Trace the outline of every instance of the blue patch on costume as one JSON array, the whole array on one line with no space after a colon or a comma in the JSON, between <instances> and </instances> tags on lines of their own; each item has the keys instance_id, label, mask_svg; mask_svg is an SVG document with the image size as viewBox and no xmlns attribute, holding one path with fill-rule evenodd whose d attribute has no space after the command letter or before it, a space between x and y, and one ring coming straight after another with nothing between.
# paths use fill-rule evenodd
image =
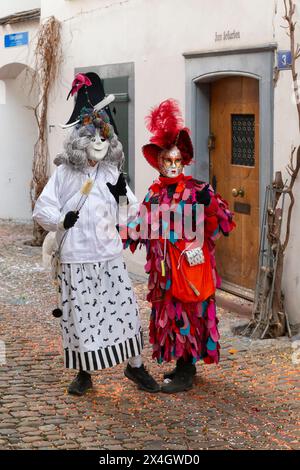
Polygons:
<instances>
[{"instance_id":1,"label":"blue patch on costume","mask_svg":"<svg viewBox=\"0 0 300 470\"><path fill-rule=\"evenodd\" d=\"M171 284L171 280L169 278L166 283L166 285L165 289L168 290L170 288Z\"/></svg>"},{"instance_id":2,"label":"blue patch on costume","mask_svg":"<svg viewBox=\"0 0 300 470\"><path fill-rule=\"evenodd\" d=\"M150 191L146 194L145 198L145 202L148 202L150 199Z\"/></svg>"},{"instance_id":3,"label":"blue patch on costume","mask_svg":"<svg viewBox=\"0 0 300 470\"><path fill-rule=\"evenodd\" d=\"M215 342L209 337L206 345L208 350L212 351L216 349L216 342Z\"/></svg>"},{"instance_id":4,"label":"blue patch on costume","mask_svg":"<svg viewBox=\"0 0 300 470\"><path fill-rule=\"evenodd\" d=\"M186 202L182 200L178 203L176 211L178 212L182 212L186 203Z\"/></svg>"},{"instance_id":5,"label":"blue patch on costume","mask_svg":"<svg viewBox=\"0 0 300 470\"><path fill-rule=\"evenodd\" d=\"M216 236L219 232L219 227L213 232L213 236Z\"/></svg>"},{"instance_id":6,"label":"blue patch on costume","mask_svg":"<svg viewBox=\"0 0 300 470\"><path fill-rule=\"evenodd\" d=\"M128 223L128 227L131 228L135 228L138 224L136 221L132 221Z\"/></svg>"},{"instance_id":7,"label":"blue patch on costume","mask_svg":"<svg viewBox=\"0 0 300 470\"><path fill-rule=\"evenodd\" d=\"M165 230L168 228L168 222L164 220L162 220L162 229Z\"/></svg>"},{"instance_id":8,"label":"blue patch on costume","mask_svg":"<svg viewBox=\"0 0 300 470\"><path fill-rule=\"evenodd\" d=\"M202 304L202 317L204 317L207 309L207 305L208 303L207 301L203 301Z\"/></svg>"},{"instance_id":9,"label":"blue patch on costume","mask_svg":"<svg viewBox=\"0 0 300 470\"><path fill-rule=\"evenodd\" d=\"M178 236L175 231L171 230L170 233L170 237L169 241L174 244L178 239Z\"/></svg>"},{"instance_id":10,"label":"blue patch on costume","mask_svg":"<svg viewBox=\"0 0 300 470\"><path fill-rule=\"evenodd\" d=\"M188 325L187 328L183 329L184 328L180 328L180 334L184 336L188 335L190 332L190 325Z\"/></svg>"},{"instance_id":11,"label":"blue patch on costume","mask_svg":"<svg viewBox=\"0 0 300 470\"><path fill-rule=\"evenodd\" d=\"M197 362L197 358L195 357L193 357L192 362L192 364L195 364Z\"/></svg>"}]
</instances>

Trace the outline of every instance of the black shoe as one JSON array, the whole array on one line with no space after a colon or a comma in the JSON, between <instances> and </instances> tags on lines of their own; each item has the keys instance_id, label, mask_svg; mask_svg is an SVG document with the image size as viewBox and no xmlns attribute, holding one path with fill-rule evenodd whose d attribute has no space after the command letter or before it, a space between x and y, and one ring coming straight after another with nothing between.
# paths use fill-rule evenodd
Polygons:
<instances>
[{"instance_id":1,"label":"black shoe","mask_svg":"<svg viewBox=\"0 0 300 470\"><path fill-rule=\"evenodd\" d=\"M160 391L160 386L158 384L145 368L144 365L137 367L131 367L129 363L128 364L124 371L124 375L129 379L136 383L139 389L149 392L154 393Z\"/></svg>"},{"instance_id":2,"label":"black shoe","mask_svg":"<svg viewBox=\"0 0 300 470\"><path fill-rule=\"evenodd\" d=\"M195 366L192 364L186 364L183 366L178 367L175 374L173 379L168 383L164 383L161 387L161 391L164 393L176 393L190 390L193 387L194 371Z\"/></svg>"},{"instance_id":3,"label":"black shoe","mask_svg":"<svg viewBox=\"0 0 300 470\"><path fill-rule=\"evenodd\" d=\"M88 389L92 388L92 382L90 374L84 371L80 371L71 383L68 388L68 393L71 394L79 396L83 395Z\"/></svg>"},{"instance_id":4,"label":"black shoe","mask_svg":"<svg viewBox=\"0 0 300 470\"><path fill-rule=\"evenodd\" d=\"M172 370L168 372L164 373L163 377L165 378L163 379L168 379L172 380L174 379L176 374L178 371L178 367L176 364L176 367ZM192 365L191 372L193 376L195 376L197 371L195 365Z\"/></svg>"}]
</instances>

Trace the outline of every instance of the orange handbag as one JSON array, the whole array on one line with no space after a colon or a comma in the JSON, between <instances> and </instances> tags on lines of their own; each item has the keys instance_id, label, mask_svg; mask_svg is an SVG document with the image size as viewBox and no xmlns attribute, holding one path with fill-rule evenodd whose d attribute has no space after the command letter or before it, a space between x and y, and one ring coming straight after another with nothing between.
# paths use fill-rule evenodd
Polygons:
<instances>
[{"instance_id":1,"label":"orange handbag","mask_svg":"<svg viewBox=\"0 0 300 470\"><path fill-rule=\"evenodd\" d=\"M168 250L171 266L171 292L174 297L183 302L198 302L206 299L215 293L215 287L213 279L209 250L204 242L202 249L205 261L201 264L190 266L182 250L175 244L168 242Z\"/></svg>"}]
</instances>

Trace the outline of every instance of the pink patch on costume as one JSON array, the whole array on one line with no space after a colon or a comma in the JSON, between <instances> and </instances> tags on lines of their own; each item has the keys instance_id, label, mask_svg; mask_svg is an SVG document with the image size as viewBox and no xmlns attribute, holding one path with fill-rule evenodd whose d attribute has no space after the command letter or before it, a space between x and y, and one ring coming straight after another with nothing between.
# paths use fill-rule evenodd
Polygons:
<instances>
[{"instance_id":1,"label":"pink patch on costume","mask_svg":"<svg viewBox=\"0 0 300 470\"><path fill-rule=\"evenodd\" d=\"M168 317L166 309L163 309L163 310L160 316L158 321L158 325L162 328L166 328L164 327L166 326L168 321Z\"/></svg>"},{"instance_id":2,"label":"pink patch on costume","mask_svg":"<svg viewBox=\"0 0 300 470\"><path fill-rule=\"evenodd\" d=\"M211 320L215 319L216 315L216 312L215 305L214 301L210 301L207 309L207 316L209 320Z\"/></svg>"},{"instance_id":3,"label":"pink patch on costume","mask_svg":"<svg viewBox=\"0 0 300 470\"><path fill-rule=\"evenodd\" d=\"M185 188L182 195L182 200L184 200L184 201L188 199L191 193L190 189L186 188Z\"/></svg>"},{"instance_id":4,"label":"pink patch on costume","mask_svg":"<svg viewBox=\"0 0 300 470\"><path fill-rule=\"evenodd\" d=\"M176 314L178 319L180 319L182 316L182 304L177 302L176 305Z\"/></svg>"},{"instance_id":5,"label":"pink patch on costume","mask_svg":"<svg viewBox=\"0 0 300 470\"><path fill-rule=\"evenodd\" d=\"M155 263L156 271L160 273L161 271L161 259L158 258L158 256L155 260Z\"/></svg>"},{"instance_id":6,"label":"pink patch on costume","mask_svg":"<svg viewBox=\"0 0 300 470\"><path fill-rule=\"evenodd\" d=\"M167 331L165 331L162 335L159 342L160 346L163 346L165 343L167 335Z\"/></svg>"},{"instance_id":7,"label":"pink patch on costume","mask_svg":"<svg viewBox=\"0 0 300 470\"><path fill-rule=\"evenodd\" d=\"M207 329L210 330L214 327L216 323L215 319L211 320L208 320L206 323Z\"/></svg>"},{"instance_id":8,"label":"pink patch on costume","mask_svg":"<svg viewBox=\"0 0 300 470\"><path fill-rule=\"evenodd\" d=\"M215 326L210 329L210 335L213 340L213 341L217 342L219 340L220 336L218 330L216 326Z\"/></svg>"},{"instance_id":9,"label":"pink patch on costume","mask_svg":"<svg viewBox=\"0 0 300 470\"><path fill-rule=\"evenodd\" d=\"M190 204L185 204L184 209L184 216L187 216L185 217L191 216L192 212L192 205Z\"/></svg>"},{"instance_id":10,"label":"pink patch on costume","mask_svg":"<svg viewBox=\"0 0 300 470\"><path fill-rule=\"evenodd\" d=\"M166 305L166 309L168 317L173 320L174 319L176 315L176 311L172 303L169 303Z\"/></svg>"},{"instance_id":11,"label":"pink patch on costume","mask_svg":"<svg viewBox=\"0 0 300 470\"><path fill-rule=\"evenodd\" d=\"M188 327L189 323L189 321L187 315L185 311L182 311L182 318L184 322L184 325L180 328L182 329L186 329Z\"/></svg>"},{"instance_id":12,"label":"pink patch on costume","mask_svg":"<svg viewBox=\"0 0 300 470\"><path fill-rule=\"evenodd\" d=\"M190 342L190 343L194 345L196 351L198 348L197 342L195 338L195 337L189 334L188 337L188 338Z\"/></svg>"},{"instance_id":13,"label":"pink patch on costume","mask_svg":"<svg viewBox=\"0 0 300 470\"><path fill-rule=\"evenodd\" d=\"M144 267L145 271L148 272L150 271L151 267L151 259L149 259L146 263Z\"/></svg>"},{"instance_id":14,"label":"pink patch on costume","mask_svg":"<svg viewBox=\"0 0 300 470\"><path fill-rule=\"evenodd\" d=\"M176 342L178 341L183 344L187 343L186 342L186 337L181 335L182 334L177 333L179 334L176 334Z\"/></svg>"},{"instance_id":15,"label":"pink patch on costume","mask_svg":"<svg viewBox=\"0 0 300 470\"><path fill-rule=\"evenodd\" d=\"M181 357L183 354L184 350L184 346L181 341L180 341L178 337L180 335L176 335L176 340L175 353L176 357Z\"/></svg>"}]
</instances>

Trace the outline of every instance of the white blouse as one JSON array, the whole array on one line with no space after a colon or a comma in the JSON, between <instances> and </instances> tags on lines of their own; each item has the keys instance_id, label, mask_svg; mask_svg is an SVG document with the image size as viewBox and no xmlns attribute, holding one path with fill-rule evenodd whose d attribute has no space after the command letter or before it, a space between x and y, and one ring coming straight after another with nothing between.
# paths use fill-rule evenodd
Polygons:
<instances>
[{"instance_id":1,"label":"white blouse","mask_svg":"<svg viewBox=\"0 0 300 470\"><path fill-rule=\"evenodd\" d=\"M77 263L100 262L118 257L123 249L121 239L115 225L126 224L127 211L129 216L129 221L137 215L139 203L127 184L127 194L129 205L119 206L105 183L116 184L119 176L119 171L115 166L100 161L95 167L88 167L81 171L75 170L64 164L60 165L54 172L36 202L33 213L33 219L48 231L56 232L56 241L58 245L66 231L63 227L62 222L66 213L77 209L79 201L82 195L80 191L85 181L89 178L93 180L96 176L95 182L84 204L79 212L79 218L73 227L68 230L60 249L60 258L62 263ZM98 164L100 166L96 174Z\"/></svg>"}]
</instances>

